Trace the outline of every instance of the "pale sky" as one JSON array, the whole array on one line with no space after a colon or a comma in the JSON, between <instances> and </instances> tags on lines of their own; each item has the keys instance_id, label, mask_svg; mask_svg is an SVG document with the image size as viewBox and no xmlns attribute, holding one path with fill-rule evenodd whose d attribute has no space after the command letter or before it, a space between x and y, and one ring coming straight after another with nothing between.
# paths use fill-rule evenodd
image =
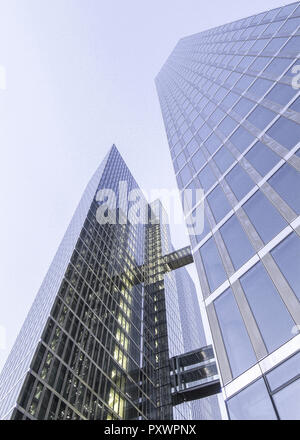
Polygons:
<instances>
[{"instance_id":1,"label":"pale sky","mask_svg":"<svg viewBox=\"0 0 300 440\"><path fill-rule=\"evenodd\" d=\"M1 299L0 318L0 371L17 335L88 181L111 145L116 144L140 186L148 191L153 188L176 188L175 180L154 83L154 78L179 39L191 34L289 3L282 0L214 0L208 1L192 0L0 0L0 74L5 70L7 90L3 90L3 74L0 80L0 139L1 151L0 172L1 190L0 243L1 247L0 262ZM173 242L176 247L185 246L188 242L184 227L174 229Z\"/></svg>"}]
</instances>

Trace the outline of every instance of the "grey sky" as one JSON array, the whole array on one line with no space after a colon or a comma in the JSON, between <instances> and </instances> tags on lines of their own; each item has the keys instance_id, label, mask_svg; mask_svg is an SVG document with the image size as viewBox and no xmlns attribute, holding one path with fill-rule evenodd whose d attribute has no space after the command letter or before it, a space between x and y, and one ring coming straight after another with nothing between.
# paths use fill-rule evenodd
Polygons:
<instances>
[{"instance_id":1,"label":"grey sky","mask_svg":"<svg viewBox=\"0 0 300 440\"><path fill-rule=\"evenodd\" d=\"M40 285L87 182L111 145L115 143L142 188L175 188L176 186L153 79L179 38L256 13L282 5L282 0L226 0L197 1L161 0L0 0L0 65L6 69L7 91L0 90L1 208L0 227L1 260L0 265L1 293L0 328L6 328L7 340L6 348L1 350L0 340L0 370L5 360ZM177 228L173 237L174 245L178 247L188 244L184 227Z\"/></svg>"}]
</instances>

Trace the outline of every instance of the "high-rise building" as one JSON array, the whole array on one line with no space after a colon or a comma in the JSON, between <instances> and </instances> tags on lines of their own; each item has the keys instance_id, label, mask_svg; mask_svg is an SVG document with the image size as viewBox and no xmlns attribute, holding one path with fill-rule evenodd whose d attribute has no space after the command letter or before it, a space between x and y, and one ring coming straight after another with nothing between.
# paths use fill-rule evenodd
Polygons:
<instances>
[{"instance_id":1,"label":"high-rise building","mask_svg":"<svg viewBox=\"0 0 300 440\"><path fill-rule=\"evenodd\" d=\"M196 319L194 310L189 308L196 300L195 287L183 266L193 262L189 246L177 252L172 248L168 225L162 222L162 206L158 201L149 205L115 146L113 146L89 183L56 254L0 376L0 419L107 419L191 419L196 412L186 390L194 379L205 385L207 372L210 368L212 377L216 375L216 367L211 364L211 348L206 347L181 359L186 347L185 338L197 338L192 327L184 328L181 321L179 302L187 300L186 307L194 323ZM170 364L175 365L175 356L177 364L208 366L194 372L192 376L182 368L170 370ZM204 342L201 338L192 348L196 350ZM188 290L182 281L188 279ZM210 408L205 398L205 408ZM183 386L182 379L189 384Z\"/></svg>"},{"instance_id":2,"label":"high-rise building","mask_svg":"<svg viewBox=\"0 0 300 440\"><path fill-rule=\"evenodd\" d=\"M221 378L223 395L230 419L300 419L300 221L300 84L299 80L300 66L300 6L298 2L227 24L181 39L157 76L156 83L179 190L203 188L204 196L186 217L193 216L200 205L205 210L204 231L190 234L193 256L196 264L201 286L203 318L207 339L212 339Z\"/></svg>"}]
</instances>

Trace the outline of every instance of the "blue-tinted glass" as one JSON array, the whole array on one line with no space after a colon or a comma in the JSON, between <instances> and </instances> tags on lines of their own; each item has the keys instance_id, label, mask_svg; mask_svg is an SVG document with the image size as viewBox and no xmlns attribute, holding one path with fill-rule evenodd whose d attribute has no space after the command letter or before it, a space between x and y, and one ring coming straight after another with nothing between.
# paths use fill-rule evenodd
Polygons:
<instances>
[{"instance_id":1,"label":"blue-tinted glass","mask_svg":"<svg viewBox=\"0 0 300 440\"><path fill-rule=\"evenodd\" d=\"M201 150L198 150L196 154L192 157L192 163L194 168L196 172L199 171L206 162L206 160Z\"/></svg>"},{"instance_id":2,"label":"blue-tinted glass","mask_svg":"<svg viewBox=\"0 0 300 440\"><path fill-rule=\"evenodd\" d=\"M276 209L263 194L260 190L255 195L251 197L249 201L243 206L244 209L264 243L268 243L270 241L283 229L287 226L287 222L283 218Z\"/></svg>"},{"instance_id":3,"label":"blue-tinted glass","mask_svg":"<svg viewBox=\"0 0 300 440\"><path fill-rule=\"evenodd\" d=\"M227 403L230 417L233 420L276 420L277 418L263 379L261 379L256 382L245 389L233 398L229 399Z\"/></svg>"},{"instance_id":4,"label":"blue-tinted glass","mask_svg":"<svg viewBox=\"0 0 300 440\"><path fill-rule=\"evenodd\" d=\"M197 149L198 148L198 144L195 139L191 139L193 140L187 145L187 149L189 156L193 154Z\"/></svg>"},{"instance_id":5,"label":"blue-tinted glass","mask_svg":"<svg viewBox=\"0 0 300 440\"><path fill-rule=\"evenodd\" d=\"M218 109L216 109L212 114L209 120L209 122L213 127L219 123L225 115L225 114L222 110Z\"/></svg>"},{"instance_id":6,"label":"blue-tinted glass","mask_svg":"<svg viewBox=\"0 0 300 440\"><path fill-rule=\"evenodd\" d=\"M192 139L193 135L191 131L190 130L186 130L188 131L183 135L183 139L185 143L187 143Z\"/></svg>"},{"instance_id":7,"label":"blue-tinted glass","mask_svg":"<svg viewBox=\"0 0 300 440\"><path fill-rule=\"evenodd\" d=\"M227 109L231 108L238 99L239 99L239 95L235 94L234 92L230 92L225 98L222 103L223 106Z\"/></svg>"},{"instance_id":8,"label":"blue-tinted glass","mask_svg":"<svg viewBox=\"0 0 300 440\"><path fill-rule=\"evenodd\" d=\"M228 289L225 293L220 296L214 303L215 308L222 334L224 343L231 368L233 377L237 377L252 366L257 362L252 346L241 315L233 294L231 289Z\"/></svg>"},{"instance_id":9,"label":"blue-tinted glass","mask_svg":"<svg viewBox=\"0 0 300 440\"><path fill-rule=\"evenodd\" d=\"M300 351L298 353L273 370L267 374L267 379L271 389L273 391L286 383L300 374Z\"/></svg>"},{"instance_id":10,"label":"blue-tinted glass","mask_svg":"<svg viewBox=\"0 0 300 440\"><path fill-rule=\"evenodd\" d=\"M182 153L177 157L177 161L178 167L180 170L186 162L186 161L185 157L183 153Z\"/></svg>"},{"instance_id":11,"label":"blue-tinted glass","mask_svg":"<svg viewBox=\"0 0 300 440\"><path fill-rule=\"evenodd\" d=\"M217 127L224 133L224 135L228 136L236 127L238 123L228 116L220 123L221 124Z\"/></svg>"},{"instance_id":12,"label":"blue-tinted glass","mask_svg":"<svg viewBox=\"0 0 300 440\"><path fill-rule=\"evenodd\" d=\"M205 214L204 218L204 222L203 229L202 233L198 234L198 233L199 232L194 230L194 235L189 238L192 238L193 236L193 240L192 241L194 242L193 246L195 246L199 243L200 243L203 238L210 232L210 224ZM196 208L191 215L188 220L188 224L190 225L194 224L194 219L197 215L197 208ZM206 204L206 202L204 202L204 207Z\"/></svg>"},{"instance_id":13,"label":"blue-tinted glass","mask_svg":"<svg viewBox=\"0 0 300 440\"><path fill-rule=\"evenodd\" d=\"M258 54L266 45L269 40L262 39L264 40L257 40L254 45L253 45L249 51L249 53L251 53Z\"/></svg>"},{"instance_id":14,"label":"blue-tinted glass","mask_svg":"<svg viewBox=\"0 0 300 440\"><path fill-rule=\"evenodd\" d=\"M211 292L215 290L226 280L227 276L224 269L223 265L214 240L212 237L211 239L200 248L200 252L207 277Z\"/></svg>"},{"instance_id":15,"label":"blue-tinted glass","mask_svg":"<svg viewBox=\"0 0 300 440\"><path fill-rule=\"evenodd\" d=\"M213 133L207 140L204 144L207 149L210 153L211 155L215 153L215 151L219 148L221 144L221 140Z\"/></svg>"},{"instance_id":16,"label":"blue-tinted glass","mask_svg":"<svg viewBox=\"0 0 300 440\"><path fill-rule=\"evenodd\" d=\"M264 57L258 57L249 68L251 71L258 72L262 71L269 62L270 60L270 58Z\"/></svg>"},{"instance_id":17,"label":"blue-tinted glass","mask_svg":"<svg viewBox=\"0 0 300 440\"><path fill-rule=\"evenodd\" d=\"M284 106L285 105L291 100L298 91L289 85L281 84L282 83L277 83L273 89L266 96L266 98L276 103L278 103Z\"/></svg>"},{"instance_id":18,"label":"blue-tinted glass","mask_svg":"<svg viewBox=\"0 0 300 440\"><path fill-rule=\"evenodd\" d=\"M216 223L220 223L221 219L225 217L231 209L231 207L221 187L219 185L208 195L207 200L213 213Z\"/></svg>"},{"instance_id":19,"label":"blue-tinted glass","mask_svg":"<svg viewBox=\"0 0 300 440\"><path fill-rule=\"evenodd\" d=\"M205 192L209 190L213 185L216 181L216 178L211 169L209 165L207 165L198 175L198 177L200 181Z\"/></svg>"},{"instance_id":20,"label":"blue-tinted glass","mask_svg":"<svg viewBox=\"0 0 300 440\"><path fill-rule=\"evenodd\" d=\"M258 263L240 279L240 281L265 343L269 352L272 352L284 344L294 336L292 331L295 325L293 320L274 285L261 263Z\"/></svg>"},{"instance_id":21,"label":"blue-tinted glass","mask_svg":"<svg viewBox=\"0 0 300 440\"><path fill-rule=\"evenodd\" d=\"M253 166L260 174L261 176L265 176L280 160L281 158L269 148L261 142L257 142L245 156L245 157Z\"/></svg>"},{"instance_id":22,"label":"blue-tinted glass","mask_svg":"<svg viewBox=\"0 0 300 440\"><path fill-rule=\"evenodd\" d=\"M250 87L249 92L254 94L259 97L262 97L266 92L273 84L273 82L265 79L260 78L256 80L254 84Z\"/></svg>"},{"instance_id":23,"label":"blue-tinted glass","mask_svg":"<svg viewBox=\"0 0 300 440\"><path fill-rule=\"evenodd\" d=\"M293 36L284 47L281 51L284 54L288 54L295 55L299 54L300 50L300 36Z\"/></svg>"},{"instance_id":24,"label":"blue-tinted glass","mask_svg":"<svg viewBox=\"0 0 300 440\"><path fill-rule=\"evenodd\" d=\"M254 255L254 251L247 236L238 220L236 216L232 216L220 229L220 232L224 241L233 264L235 269L238 270L242 266Z\"/></svg>"},{"instance_id":25,"label":"blue-tinted glass","mask_svg":"<svg viewBox=\"0 0 300 440\"><path fill-rule=\"evenodd\" d=\"M223 174L231 165L232 165L235 160L231 153L228 150L224 145L216 154L214 157L214 161L216 162L219 169Z\"/></svg>"},{"instance_id":26,"label":"blue-tinted glass","mask_svg":"<svg viewBox=\"0 0 300 440\"><path fill-rule=\"evenodd\" d=\"M288 149L292 149L300 140L300 125L295 122L281 116L267 132L268 135L270 136L282 145Z\"/></svg>"},{"instance_id":27,"label":"blue-tinted glass","mask_svg":"<svg viewBox=\"0 0 300 440\"><path fill-rule=\"evenodd\" d=\"M266 29L267 25L259 25L261 26L256 26L251 34L251 38L256 37L262 34Z\"/></svg>"},{"instance_id":28,"label":"blue-tinted glass","mask_svg":"<svg viewBox=\"0 0 300 440\"><path fill-rule=\"evenodd\" d=\"M264 72L278 76L282 74L287 68L291 63L291 59L281 58L275 58L268 66L265 70Z\"/></svg>"},{"instance_id":29,"label":"blue-tinted glass","mask_svg":"<svg viewBox=\"0 0 300 440\"><path fill-rule=\"evenodd\" d=\"M257 127L263 130L276 116L276 113L264 107L260 106L258 106L247 118L249 122L250 122Z\"/></svg>"},{"instance_id":30,"label":"blue-tinted glass","mask_svg":"<svg viewBox=\"0 0 300 440\"><path fill-rule=\"evenodd\" d=\"M241 98L239 102L233 107L233 110L243 117L247 115L254 106L255 104L254 102L249 100L245 98Z\"/></svg>"},{"instance_id":31,"label":"blue-tinted glass","mask_svg":"<svg viewBox=\"0 0 300 440\"><path fill-rule=\"evenodd\" d=\"M254 184L254 183L250 178L246 172L242 169L240 165L236 165L228 174L226 177L226 180L229 185L234 193L238 200L240 200L253 188Z\"/></svg>"},{"instance_id":32,"label":"blue-tinted glass","mask_svg":"<svg viewBox=\"0 0 300 440\"><path fill-rule=\"evenodd\" d=\"M285 6L282 8L276 17L276 20L288 17L295 9L296 7L296 3L293 3L293 4Z\"/></svg>"},{"instance_id":33,"label":"blue-tinted glass","mask_svg":"<svg viewBox=\"0 0 300 440\"><path fill-rule=\"evenodd\" d=\"M287 38L275 38L271 40L271 41L264 50L263 53L273 55L278 52L278 51L283 45L287 40Z\"/></svg>"},{"instance_id":34,"label":"blue-tinted glass","mask_svg":"<svg viewBox=\"0 0 300 440\"><path fill-rule=\"evenodd\" d=\"M300 420L300 407L299 403L300 389L300 379L296 380L298 381L293 382L285 388L279 392L274 395L274 401L281 420Z\"/></svg>"},{"instance_id":35,"label":"blue-tinted glass","mask_svg":"<svg viewBox=\"0 0 300 440\"><path fill-rule=\"evenodd\" d=\"M231 137L230 140L236 147L242 154L249 146L254 140L255 138L251 133L241 126L236 131Z\"/></svg>"},{"instance_id":36,"label":"blue-tinted glass","mask_svg":"<svg viewBox=\"0 0 300 440\"><path fill-rule=\"evenodd\" d=\"M268 12L265 17L263 21L265 22L269 22L272 21L279 12L282 9L280 8L276 8L278 9L274 9Z\"/></svg>"},{"instance_id":37,"label":"blue-tinted glass","mask_svg":"<svg viewBox=\"0 0 300 440\"><path fill-rule=\"evenodd\" d=\"M290 109L291 109L299 113L300 113L300 98L297 98L291 106L290 104Z\"/></svg>"},{"instance_id":38,"label":"blue-tinted glass","mask_svg":"<svg viewBox=\"0 0 300 440\"><path fill-rule=\"evenodd\" d=\"M238 69L242 70L246 69L252 64L255 59L255 57L251 56L247 56L243 58L243 59L238 66Z\"/></svg>"},{"instance_id":39,"label":"blue-tinted glass","mask_svg":"<svg viewBox=\"0 0 300 440\"><path fill-rule=\"evenodd\" d=\"M274 259L291 287L297 296L300 302L300 270L299 272L300 264L300 237L295 233L293 233L276 247L271 253Z\"/></svg>"},{"instance_id":40,"label":"blue-tinted glass","mask_svg":"<svg viewBox=\"0 0 300 440\"><path fill-rule=\"evenodd\" d=\"M202 128L198 131L198 134L202 140L204 140L210 135L212 130L210 129L208 125L204 124Z\"/></svg>"},{"instance_id":41,"label":"blue-tinted glass","mask_svg":"<svg viewBox=\"0 0 300 440\"><path fill-rule=\"evenodd\" d=\"M189 166L187 164L182 170L180 173L180 175L182 182L183 186L186 186L187 184L191 179L192 178Z\"/></svg>"},{"instance_id":42,"label":"blue-tinted glass","mask_svg":"<svg viewBox=\"0 0 300 440\"><path fill-rule=\"evenodd\" d=\"M265 37L266 36L274 36L280 27L282 26L283 22L284 21L277 21L279 22L274 22L270 24L262 35Z\"/></svg>"},{"instance_id":43,"label":"blue-tinted glass","mask_svg":"<svg viewBox=\"0 0 300 440\"><path fill-rule=\"evenodd\" d=\"M299 192L300 184L300 174L292 167L285 163L276 173L276 174L269 179L270 184L275 190L290 206L299 216L300 213L300 190Z\"/></svg>"},{"instance_id":44,"label":"blue-tinted glass","mask_svg":"<svg viewBox=\"0 0 300 440\"><path fill-rule=\"evenodd\" d=\"M256 78L247 75L243 75L243 77L239 80L235 86L235 88L236 88L243 92L247 89L254 80Z\"/></svg>"},{"instance_id":45,"label":"blue-tinted glass","mask_svg":"<svg viewBox=\"0 0 300 440\"><path fill-rule=\"evenodd\" d=\"M300 22L300 18L298 17L296 18L291 18L288 20L286 22L281 28L278 33L280 35L289 35L293 33L299 26Z\"/></svg>"}]
</instances>

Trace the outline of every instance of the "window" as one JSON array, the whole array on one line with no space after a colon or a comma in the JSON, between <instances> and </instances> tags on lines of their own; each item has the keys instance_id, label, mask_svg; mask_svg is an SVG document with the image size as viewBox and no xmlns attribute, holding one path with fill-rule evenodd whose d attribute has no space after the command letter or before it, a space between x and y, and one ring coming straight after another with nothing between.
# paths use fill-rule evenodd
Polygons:
<instances>
[{"instance_id":1,"label":"window","mask_svg":"<svg viewBox=\"0 0 300 440\"><path fill-rule=\"evenodd\" d=\"M298 17L296 18L291 18L286 21L286 22L279 31L279 35L288 35L288 36L294 32L299 26L300 22L300 18Z\"/></svg>"},{"instance_id":2,"label":"window","mask_svg":"<svg viewBox=\"0 0 300 440\"><path fill-rule=\"evenodd\" d=\"M273 396L276 407L279 414L280 419L285 420L300 420L300 408L299 404L300 386L300 379L296 380L298 381L293 382L289 385L277 393Z\"/></svg>"},{"instance_id":3,"label":"window","mask_svg":"<svg viewBox=\"0 0 300 440\"><path fill-rule=\"evenodd\" d=\"M242 277L240 281L263 338L269 352L272 352L288 341L294 336L292 331L295 324L284 304L273 283L266 272L262 264L258 263Z\"/></svg>"},{"instance_id":4,"label":"window","mask_svg":"<svg viewBox=\"0 0 300 440\"><path fill-rule=\"evenodd\" d=\"M299 216L300 212L300 190L299 192L300 184L300 173L298 172L292 167L287 164L285 164L270 178L268 182L275 190L289 205Z\"/></svg>"},{"instance_id":5,"label":"window","mask_svg":"<svg viewBox=\"0 0 300 440\"><path fill-rule=\"evenodd\" d=\"M219 148L221 144L221 140L213 133L207 140L204 144L207 149L211 155L215 153L215 151Z\"/></svg>"},{"instance_id":6,"label":"window","mask_svg":"<svg viewBox=\"0 0 300 440\"><path fill-rule=\"evenodd\" d=\"M254 183L253 182L248 175L240 165L238 164L232 169L226 177L226 180L229 185L234 193L238 200L240 200L254 187Z\"/></svg>"},{"instance_id":7,"label":"window","mask_svg":"<svg viewBox=\"0 0 300 440\"><path fill-rule=\"evenodd\" d=\"M209 125L204 124L202 128L199 130L198 134L202 140L204 140L210 135L212 131L208 126Z\"/></svg>"},{"instance_id":8,"label":"window","mask_svg":"<svg viewBox=\"0 0 300 440\"><path fill-rule=\"evenodd\" d=\"M272 240L279 232L287 226L287 222L283 218L269 200L265 197L261 191L257 191L251 198L247 203L243 205L245 211L260 236L265 244Z\"/></svg>"},{"instance_id":9,"label":"window","mask_svg":"<svg viewBox=\"0 0 300 440\"><path fill-rule=\"evenodd\" d=\"M254 80L255 78L251 76L247 75L243 75L243 77L236 83L235 88L238 89L243 92L247 89Z\"/></svg>"},{"instance_id":10,"label":"window","mask_svg":"<svg viewBox=\"0 0 300 440\"><path fill-rule=\"evenodd\" d=\"M271 128L267 131L267 135L271 136L274 139L289 150L293 148L300 140L300 125L290 120L283 117L280 117Z\"/></svg>"},{"instance_id":11,"label":"window","mask_svg":"<svg viewBox=\"0 0 300 440\"><path fill-rule=\"evenodd\" d=\"M283 22L284 21L280 21L278 22L274 22L269 25L263 33L262 36L264 37L269 36L267 37L273 36L275 35L278 29L282 26Z\"/></svg>"},{"instance_id":12,"label":"window","mask_svg":"<svg viewBox=\"0 0 300 440\"><path fill-rule=\"evenodd\" d=\"M221 187L219 185L208 195L207 200L213 213L213 215L217 224L221 221L221 219L225 217L231 209L231 207Z\"/></svg>"},{"instance_id":13,"label":"window","mask_svg":"<svg viewBox=\"0 0 300 440\"><path fill-rule=\"evenodd\" d=\"M290 358L280 365L267 374L267 378L271 391L275 391L275 390L291 380L291 379L295 378L300 375L300 351L297 354Z\"/></svg>"},{"instance_id":14,"label":"window","mask_svg":"<svg viewBox=\"0 0 300 440\"><path fill-rule=\"evenodd\" d=\"M191 179L192 178L190 169L188 165L186 165L182 170L180 174L180 175L182 182L183 187L185 187Z\"/></svg>"},{"instance_id":15,"label":"window","mask_svg":"<svg viewBox=\"0 0 300 440\"><path fill-rule=\"evenodd\" d=\"M249 92L259 97L263 96L266 92L273 84L273 82L265 79L260 78L256 80L254 84L250 87Z\"/></svg>"},{"instance_id":16,"label":"window","mask_svg":"<svg viewBox=\"0 0 300 440\"><path fill-rule=\"evenodd\" d=\"M287 54L297 55L299 53L300 41L300 36L293 36L289 41L284 47L282 50L282 53Z\"/></svg>"},{"instance_id":17,"label":"window","mask_svg":"<svg viewBox=\"0 0 300 440\"><path fill-rule=\"evenodd\" d=\"M234 163L235 159L225 146L223 146L216 154L213 158L222 174Z\"/></svg>"},{"instance_id":18,"label":"window","mask_svg":"<svg viewBox=\"0 0 300 440\"><path fill-rule=\"evenodd\" d=\"M245 129L241 125L231 137L230 140L236 147L242 154L256 138Z\"/></svg>"},{"instance_id":19,"label":"window","mask_svg":"<svg viewBox=\"0 0 300 440\"><path fill-rule=\"evenodd\" d=\"M209 120L209 122L213 127L217 125L223 118L226 114L221 110L220 109L216 109L212 114Z\"/></svg>"},{"instance_id":20,"label":"window","mask_svg":"<svg viewBox=\"0 0 300 440\"><path fill-rule=\"evenodd\" d=\"M229 289L214 301L215 308L221 331L232 373L234 378L238 376L254 365L257 361L256 357L247 332L243 320L231 289Z\"/></svg>"},{"instance_id":21,"label":"window","mask_svg":"<svg viewBox=\"0 0 300 440\"><path fill-rule=\"evenodd\" d=\"M198 177L205 192L206 192L213 186L216 181L216 178L211 169L209 165L207 165L198 175Z\"/></svg>"},{"instance_id":22,"label":"window","mask_svg":"<svg viewBox=\"0 0 300 440\"><path fill-rule=\"evenodd\" d=\"M265 70L264 72L270 74L277 76L281 75L287 68L291 63L291 61L290 59L282 58L275 58L268 66Z\"/></svg>"},{"instance_id":23,"label":"window","mask_svg":"<svg viewBox=\"0 0 300 440\"><path fill-rule=\"evenodd\" d=\"M274 249L271 253L275 261L291 287L297 296L300 302L300 273L299 269L300 265L300 237L295 233L293 233L288 237Z\"/></svg>"},{"instance_id":24,"label":"window","mask_svg":"<svg viewBox=\"0 0 300 440\"><path fill-rule=\"evenodd\" d=\"M249 53L258 54L266 45L266 44L269 40L264 39L262 40L257 40L254 44L249 51Z\"/></svg>"},{"instance_id":25,"label":"window","mask_svg":"<svg viewBox=\"0 0 300 440\"><path fill-rule=\"evenodd\" d=\"M241 98L239 102L237 103L233 109L233 111L234 111L240 115L241 117L245 117L251 110L254 107L255 103L245 98Z\"/></svg>"},{"instance_id":26,"label":"window","mask_svg":"<svg viewBox=\"0 0 300 440\"><path fill-rule=\"evenodd\" d=\"M260 379L235 396L228 400L227 404L230 417L233 420L276 420L277 418L274 410L263 379Z\"/></svg>"},{"instance_id":27,"label":"window","mask_svg":"<svg viewBox=\"0 0 300 440\"><path fill-rule=\"evenodd\" d=\"M284 18L288 17L291 13L295 9L296 5L294 2L293 4L285 6L282 8L276 17L276 19Z\"/></svg>"},{"instance_id":28,"label":"window","mask_svg":"<svg viewBox=\"0 0 300 440\"><path fill-rule=\"evenodd\" d=\"M181 153L177 158L178 169L181 169L186 162L186 157L185 159L184 153Z\"/></svg>"},{"instance_id":29,"label":"window","mask_svg":"<svg viewBox=\"0 0 300 440\"><path fill-rule=\"evenodd\" d=\"M255 109L250 115L247 119L250 122L254 125L262 130L276 117L276 113L264 107L260 106L259 106L255 108Z\"/></svg>"},{"instance_id":30,"label":"window","mask_svg":"<svg viewBox=\"0 0 300 440\"><path fill-rule=\"evenodd\" d=\"M294 103L290 105L290 109L292 109L292 110L297 112L300 113L300 98L298 98L293 102Z\"/></svg>"},{"instance_id":31,"label":"window","mask_svg":"<svg viewBox=\"0 0 300 440\"><path fill-rule=\"evenodd\" d=\"M254 254L254 250L251 245L247 236L238 220L236 216L232 216L220 229L220 232L224 241L233 264L236 270L237 270L247 262Z\"/></svg>"},{"instance_id":32,"label":"window","mask_svg":"<svg viewBox=\"0 0 300 440\"><path fill-rule=\"evenodd\" d=\"M233 119L228 116L220 123L221 124L217 127L225 134L223 135L227 136L236 128L237 124Z\"/></svg>"},{"instance_id":33,"label":"window","mask_svg":"<svg viewBox=\"0 0 300 440\"><path fill-rule=\"evenodd\" d=\"M223 101L222 104L226 109L228 109L232 107L236 102L239 98L239 95L235 94L237 93L230 92Z\"/></svg>"},{"instance_id":34,"label":"window","mask_svg":"<svg viewBox=\"0 0 300 440\"><path fill-rule=\"evenodd\" d=\"M218 288L227 278L222 262L215 243L214 238L210 238L200 249L200 252L210 288L212 292Z\"/></svg>"},{"instance_id":35,"label":"window","mask_svg":"<svg viewBox=\"0 0 300 440\"><path fill-rule=\"evenodd\" d=\"M266 98L276 103L278 103L284 106L290 101L297 92L294 88L289 85L278 83L274 86L274 88L267 94Z\"/></svg>"},{"instance_id":36,"label":"window","mask_svg":"<svg viewBox=\"0 0 300 440\"><path fill-rule=\"evenodd\" d=\"M270 60L270 58L264 57L258 57L250 67L249 70L256 72L258 72L262 71L269 62Z\"/></svg>"},{"instance_id":37,"label":"window","mask_svg":"<svg viewBox=\"0 0 300 440\"><path fill-rule=\"evenodd\" d=\"M264 50L262 54L266 54L275 55L282 46L286 43L287 39L288 38L273 38L271 41Z\"/></svg>"},{"instance_id":38,"label":"window","mask_svg":"<svg viewBox=\"0 0 300 440\"><path fill-rule=\"evenodd\" d=\"M195 171L199 171L206 162L206 160L201 150L197 150L199 151L193 156L192 161L193 166L195 170Z\"/></svg>"},{"instance_id":39,"label":"window","mask_svg":"<svg viewBox=\"0 0 300 440\"><path fill-rule=\"evenodd\" d=\"M257 142L245 156L245 157L251 164L260 174L261 176L265 176L280 160L281 158L269 148L261 142Z\"/></svg>"},{"instance_id":40,"label":"window","mask_svg":"<svg viewBox=\"0 0 300 440\"><path fill-rule=\"evenodd\" d=\"M190 156L197 150L198 146L198 145L194 138L187 146L187 149L188 153Z\"/></svg>"}]
</instances>

